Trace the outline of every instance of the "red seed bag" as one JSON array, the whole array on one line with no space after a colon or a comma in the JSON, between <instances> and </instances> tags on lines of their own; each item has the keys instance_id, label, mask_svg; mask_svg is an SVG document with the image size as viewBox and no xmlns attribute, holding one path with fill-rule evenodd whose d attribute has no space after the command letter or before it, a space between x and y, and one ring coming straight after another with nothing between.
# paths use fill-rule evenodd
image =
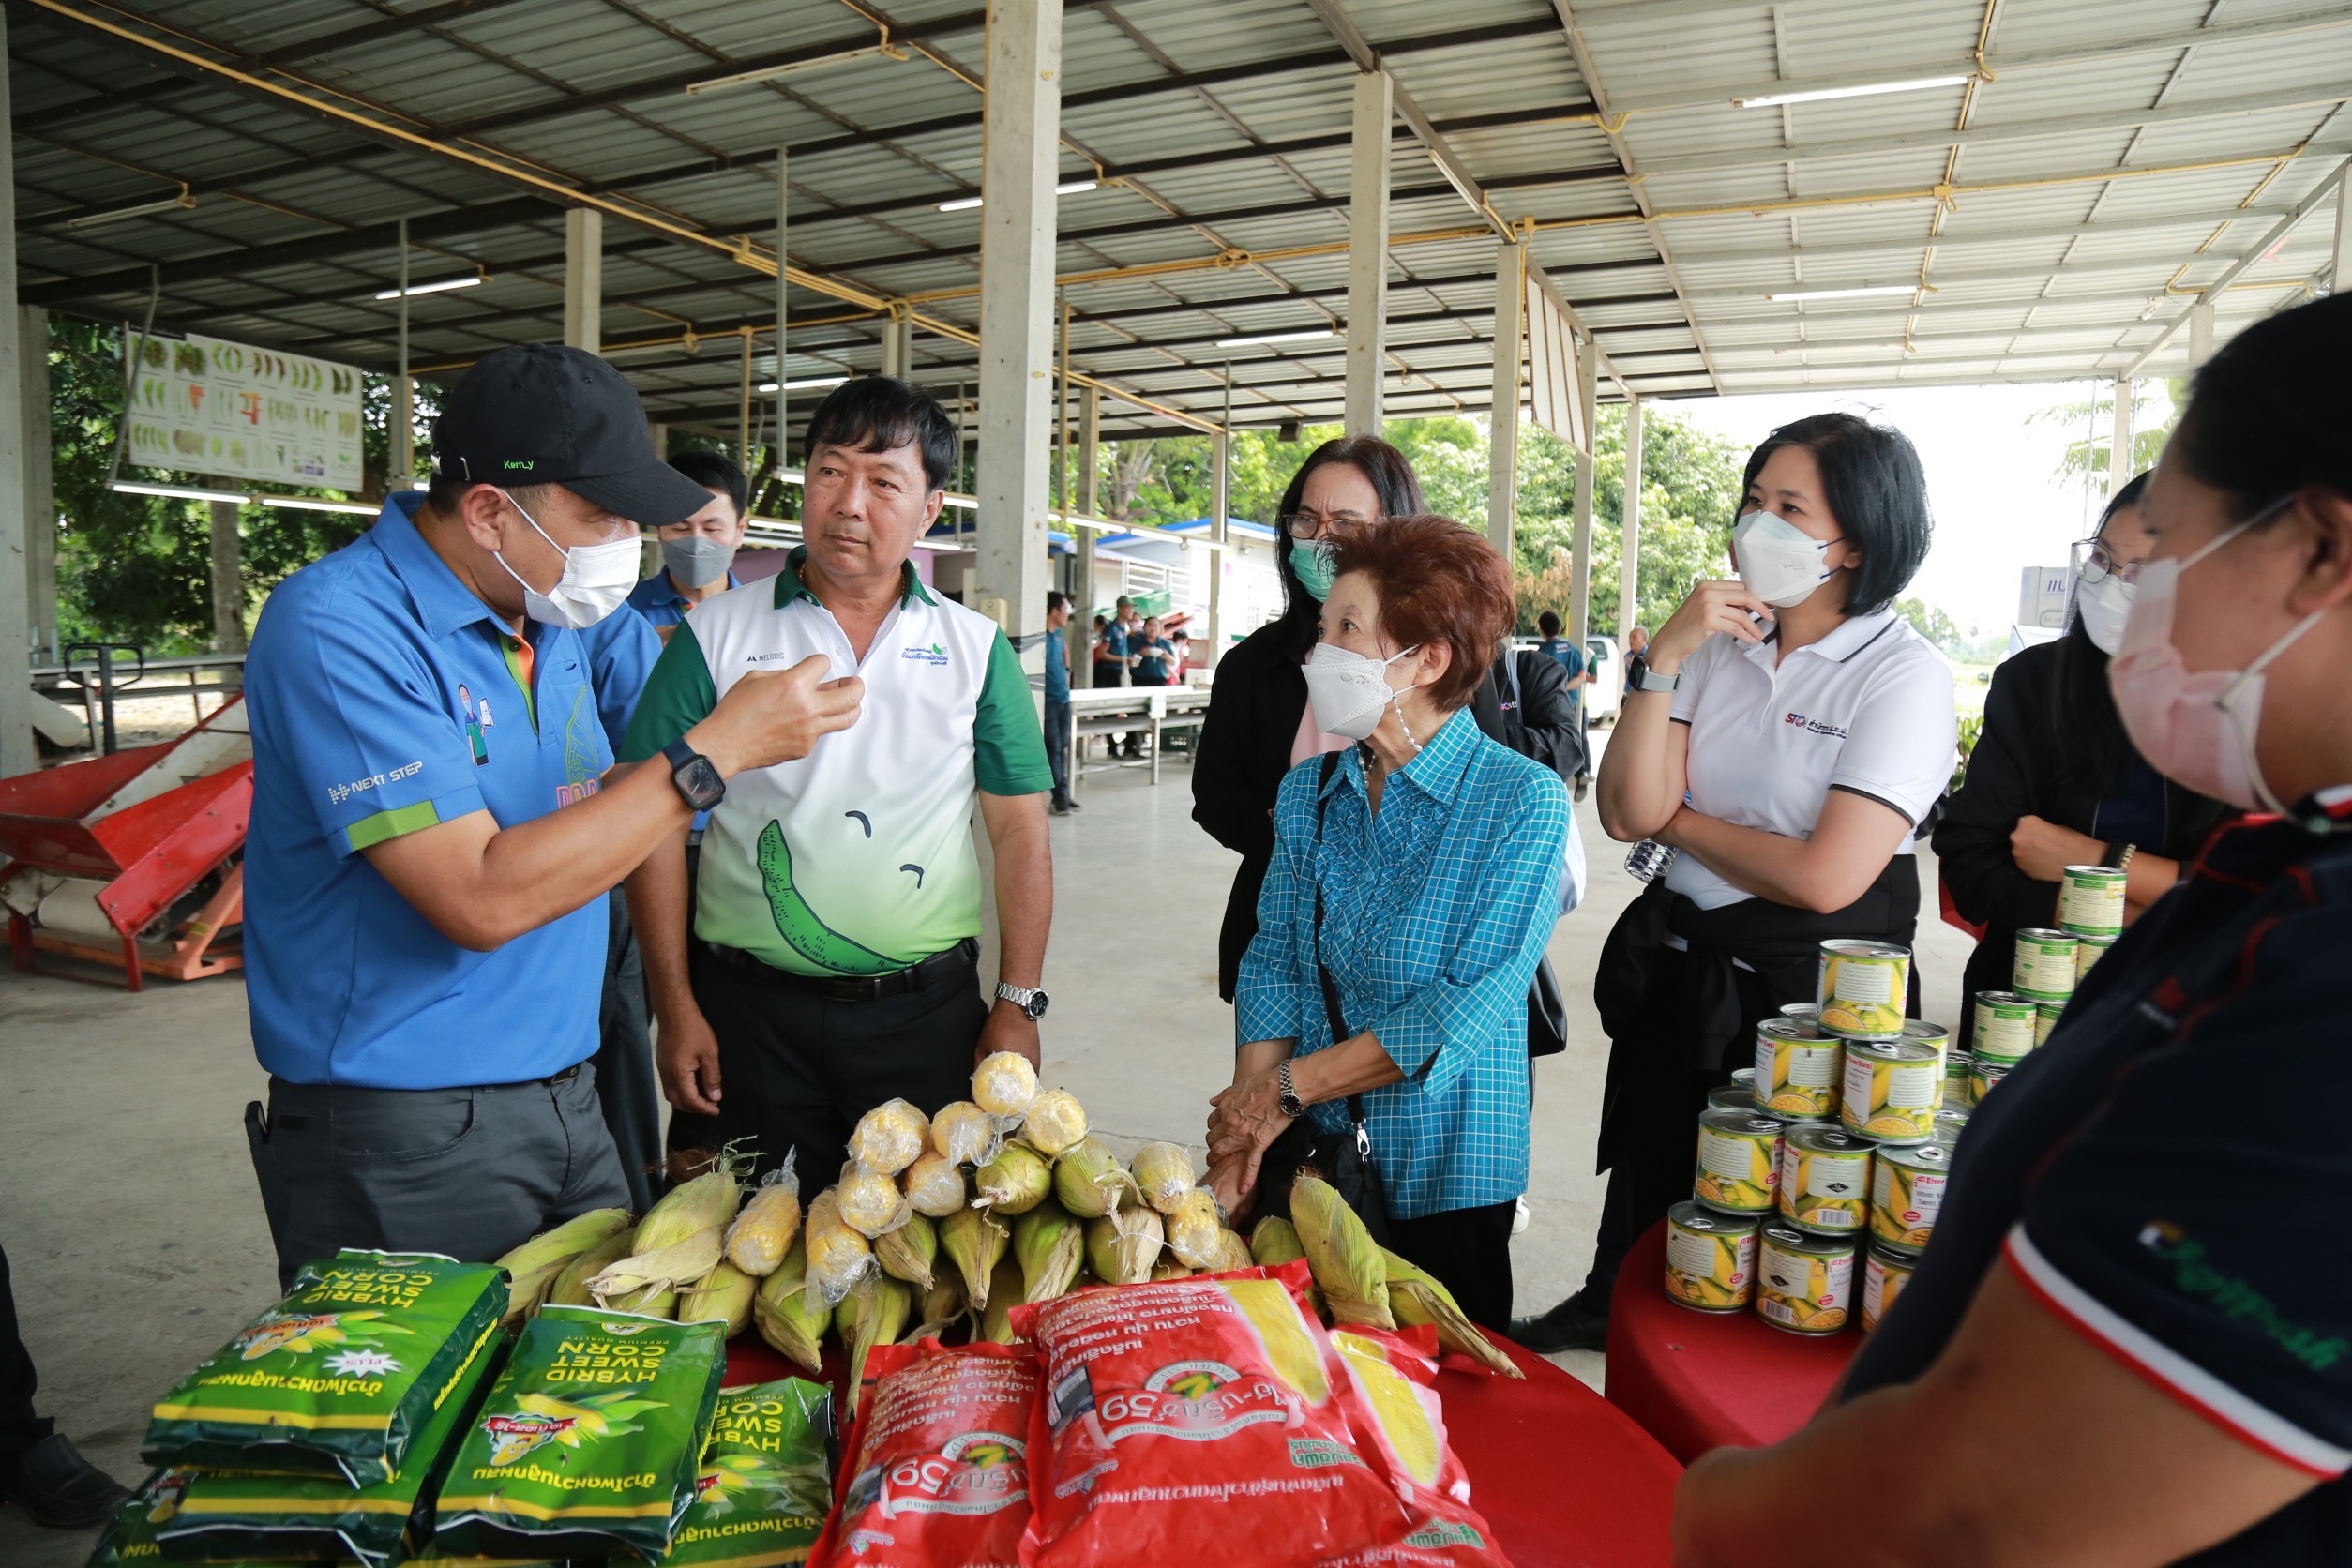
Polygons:
<instances>
[{"instance_id":1,"label":"red seed bag","mask_svg":"<svg viewBox=\"0 0 2352 1568\"><path fill-rule=\"evenodd\" d=\"M1347 1404L1351 1424L1414 1517L1414 1526L1396 1545L1342 1558L1330 1568L1510 1568L1490 1526L1470 1505L1468 1475L1448 1441L1440 1397L1434 1386L1440 1359L1435 1327L1422 1326L1392 1332L1341 1325L1330 1336L1348 1375Z\"/></svg>"},{"instance_id":2,"label":"red seed bag","mask_svg":"<svg viewBox=\"0 0 2352 1568\"><path fill-rule=\"evenodd\" d=\"M1030 1425L1040 1389L1039 1360L1032 1346L978 1344L950 1349L929 1338L915 1346L877 1346L868 1356L867 1383L837 1485L837 1507L810 1561L869 1568L1014 1568L1031 1509Z\"/></svg>"},{"instance_id":3,"label":"red seed bag","mask_svg":"<svg viewBox=\"0 0 2352 1568\"><path fill-rule=\"evenodd\" d=\"M1013 1327L1040 1348L1046 1389L1032 1426L1035 1506L1020 1554L1028 1568L1134 1568L1134 1564L1246 1562L1257 1568L1307 1568L1403 1538L1414 1522L1381 1471L1372 1467L1351 1431L1340 1398L1348 1374L1320 1328L1300 1304L1308 1272L1304 1263L1093 1290L1013 1310Z\"/></svg>"}]
</instances>

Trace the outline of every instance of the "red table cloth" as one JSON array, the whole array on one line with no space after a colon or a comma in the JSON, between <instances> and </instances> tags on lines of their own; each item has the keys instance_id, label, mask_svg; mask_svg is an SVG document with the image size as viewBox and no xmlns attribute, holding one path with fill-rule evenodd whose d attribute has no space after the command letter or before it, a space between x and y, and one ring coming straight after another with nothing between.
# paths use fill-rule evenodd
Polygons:
<instances>
[{"instance_id":1,"label":"red table cloth","mask_svg":"<svg viewBox=\"0 0 2352 1568\"><path fill-rule=\"evenodd\" d=\"M1661 1221L1634 1246L1621 1269L1612 1300L1606 1360L1606 1397L1685 1465L1718 1446L1756 1447L1773 1443L1796 1432L1823 1403L1860 1344L1858 1328L1819 1338L1790 1334L1769 1326L1752 1312L1718 1317L1680 1306L1664 1293L1665 1222Z\"/></svg>"},{"instance_id":2,"label":"red table cloth","mask_svg":"<svg viewBox=\"0 0 2352 1568\"><path fill-rule=\"evenodd\" d=\"M1577 1380L1516 1345L1498 1340L1528 1376L1523 1382L1455 1368L1450 1356L1438 1382L1450 1438L1471 1481L1473 1504L1485 1516L1515 1568L1647 1568L1668 1563L1670 1502L1681 1467L1640 1427ZM728 1382L733 1386L806 1373L748 1332L729 1345ZM838 1349L828 1346L820 1380L840 1389L842 1362ZM1246 1568L1247 1556L1238 1550L1228 1568Z\"/></svg>"}]
</instances>

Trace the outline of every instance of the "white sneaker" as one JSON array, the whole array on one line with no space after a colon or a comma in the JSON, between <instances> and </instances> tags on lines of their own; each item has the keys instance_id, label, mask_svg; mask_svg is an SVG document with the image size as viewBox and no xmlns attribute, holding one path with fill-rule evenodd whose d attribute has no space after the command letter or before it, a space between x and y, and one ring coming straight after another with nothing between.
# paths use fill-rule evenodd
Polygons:
<instances>
[{"instance_id":1,"label":"white sneaker","mask_svg":"<svg viewBox=\"0 0 2352 1568\"><path fill-rule=\"evenodd\" d=\"M1530 1221L1530 1213L1526 1195L1522 1194L1515 1199L1515 1210L1511 1233L1515 1237L1525 1232L1529 1228Z\"/></svg>"}]
</instances>

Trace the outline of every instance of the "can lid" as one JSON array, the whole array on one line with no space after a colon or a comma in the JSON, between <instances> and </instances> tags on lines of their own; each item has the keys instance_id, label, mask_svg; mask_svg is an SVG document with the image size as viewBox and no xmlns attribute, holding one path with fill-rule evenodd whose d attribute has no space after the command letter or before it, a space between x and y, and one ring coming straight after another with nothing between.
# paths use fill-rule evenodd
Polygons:
<instances>
[{"instance_id":1,"label":"can lid","mask_svg":"<svg viewBox=\"0 0 2352 1568\"><path fill-rule=\"evenodd\" d=\"M1742 1067L1734 1070L1730 1076L1734 1083L1752 1085L1754 1080L1754 1067Z\"/></svg>"},{"instance_id":2,"label":"can lid","mask_svg":"<svg viewBox=\"0 0 2352 1568\"><path fill-rule=\"evenodd\" d=\"M1975 1001L1980 1009L1986 1006L2002 1007L2029 1007L2034 1005L2029 999L2013 991L2005 990L1990 990L1975 993Z\"/></svg>"},{"instance_id":3,"label":"can lid","mask_svg":"<svg viewBox=\"0 0 2352 1568\"><path fill-rule=\"evenodd\" d=\"M1780 1136L1786 1130L1786 1123L1781 1119L1737 1108L1717 1108L1703 1111L1699 1119L1704 1127L1726 1134L1756 1138Z\"/></svg>"},{"instance_id":4,"label":"can lid","mask_svg":"<svg viewBox=\"0 0 2352 1568\"><path fill-rule=\"evenodd\" d=\"M1945 1026L1922 1019L1905 1019L1902 1030L1902 1037L1907 1040L1917 1040L1939 1045L1948 1044L1951 1038L1951 1032Z\"/></svg>"},{"instance_id":5,"label":"can lid","mask_svg":"<svg viewBox=\"0 0 2352 1568\"><path fill-rule=\"evenodd\" d=\"M1711 1209L1694 1200L1685 1199L1670 1207L1667 1217L1671 1225L1693 1231L1741 1235L1754 1233L1763 1222L1761 1214L1737 1214Z\"/></svg>"},{"instance_id":6,"label":"can lid","mask_svg":"<svg viewBox=\"0 0 2352 1568\"><path fill-rule=\"evenodd\" d=\"M1787 1018L1774 1017L1758 1021L1756 1032L1759 1040L1769 1039L1778 1042L1793 1042L1817 1046L1825 1040L1834 1040L1834 1035L1825 1035L1818 1027L1808 1020L1802 1021Z\"/></svg>"},{"instance_id":7,"label":"can lid","mask_svg":"<svg viewBox=\"0 0 2352 1568\"><path fill-rule=\"evenodd\" d=\"M2128 874L2124 869L2100 865L2073 865L2062 867L2063 874L2069 878L2081 877L2104 881L2124 879Z\"/></svg>"},{"instance_id":8,"label":"can lid","mask_svg":"<svg viewBox=\"0 0 2352 1568\"><path fill-rule=\"evenodd\" d=\"M2079 940L2075 933L2057 928L2020 928L2015 935L2019 941L2049 944L2072 944Z\"/></svg>"},{"instance_id":9,"label":"can lid","mask_svg":"<svg viewBox=\"0 0 2352 1568\"><path fill-rule=\"evenodd\" d=\"M1819 943L1822 955L1845 957L1866 957L1907 960L1911 955L1909 948L1896 944L1855 939L1830 939Z\"/></svg>"},{"instance_id":10,"label":"can lid","mask_svg":"<svg viewBox=\"0 0 2352 1568\"><path fill-rule=\"evenodd\" d=\"M1760 1233L1763 1239L1785 1251L1832 1257L1853 1254L1860 1238L1853 1232L1832 1235L1805 1231L1784 1219L1774 1219L1764 1224Z\"/></svg>"},{"instance_id":11,"label":"can lid","mask_svg":"<svg viewBox=\"0 0 2352 1568\"><path fill-rule=\"evenodd\" d=\"M1879 1157L1902 1166L1949 1167L1951 1153L1942 1143L1931 1142L1885 1146L1878 1150Z\"/></svg>"},{"instance_id":12,"label":"can lid","mask_svg":"<svg viewBox=\"0 0 2352 1568\"><path fill-rule=\"evenodd\" d=\"M1910 1063L1934 1060L1939 1053L1934 1046L1909 1037L1885 1040L1848 1040L1847 1048L1849 1058L1857 1054L1891 1063Z\"/></svg>"},{"instance_id":13,"label":"can lid","mask_svg":"<svg viewBox=\"0 0 2352 1568\"><path fill-rule=\"evenodd\" d=\"M1892 1243L1881 1237L1875 1236L1870 1241L1868 1250L1870 1258L1883 1266L1893 1266L1907 1270L1916 1267L1923 1249L1904 1244Z\"/></svg>"},{"instance_id":14,"label":"can lid","mask_svg":"<svg viewBox=\"0 0 2352 1568\"><path fill-rule=\"evenodd\" d=\"M1825 1124L1815 1123L1791 1127L1787 1135L1789 1144L1808 1152L1867 1154L1875 1146L1874 1141Z\"/></svg>"}]
</instances>

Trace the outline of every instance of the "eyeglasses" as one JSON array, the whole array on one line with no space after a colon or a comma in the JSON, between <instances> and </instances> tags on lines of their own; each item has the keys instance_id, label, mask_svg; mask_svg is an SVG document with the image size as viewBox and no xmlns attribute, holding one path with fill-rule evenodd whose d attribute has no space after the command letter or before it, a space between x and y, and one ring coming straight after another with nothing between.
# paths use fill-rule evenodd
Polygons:
<instances>
[{"instance_id":1,"label":"eyeglasses","mask_svg":"<svg viewBox=\"0 0 2352 1568\"><path fill-rule=\"evenodd\" d=\"M1289 537L1302 540L1318 538L1327 528L1334 526L1361 526L1368 520L1360 515L1345 511L1322 515L1304 511L1284 516L1279 521L1280 530Z\"/></svg>"},{"instance_id":2,"label":"eyeglasses","mask_svg":"<svg viewBox=\"0 0 2352 1568\"><path fill-rule=\"evenodd\" d=\"M2112 575L2127 585L2135 585L2146 560L2136 559L2118 563L2103 540L2095 538L2079 543L2076 548L2086 553L2080 570L2081 581L2095 584Z\"/></svg>"}]
</instances>

